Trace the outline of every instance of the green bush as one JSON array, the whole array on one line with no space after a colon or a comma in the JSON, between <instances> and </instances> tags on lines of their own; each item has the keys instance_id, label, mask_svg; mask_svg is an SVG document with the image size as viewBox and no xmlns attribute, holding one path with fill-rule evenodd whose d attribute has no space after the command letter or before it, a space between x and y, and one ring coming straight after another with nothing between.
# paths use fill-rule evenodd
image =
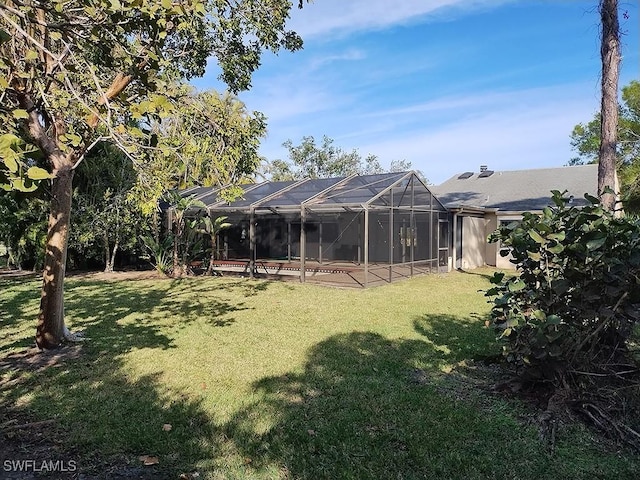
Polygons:
<instances>
[{"instance_id":1,"label":"green bush","mask_svg":"<svg viewBox=\"0 0 640 480\"><path fill-rule=\"evenodd\" d=\"M616 217L602 207L596 198L585 195L589 205L579 208L574 206L558 191L553 191L553 206L544 209L543 214L524 213L523 220L502 227L490 236L489 242L501 241L502 256L511 255L518 271L517 276L507 276L503 273L496 273L491 281L495 286L485 293L491 298L493 324L498 330L506 359L539 379L560 380L568 371L589 369L593 371L618 360L625 350L626 341L639 317L637 305L640 301L640 225L636 219Z\"/></svg>"},{"instance_id":2,"label":"green bush","mask_svg":"<svg viewBox=\"0 0 640 480\"><path fill-rule=\"evenodd\" d=\"M141 242L147 250L147 253L142 258L146 259L158 272L167 276L171 274L171 250L173 242L173 235L167 235L161 240L155 240L151 235L140 236Z\"/></svg>"}]
</instances>

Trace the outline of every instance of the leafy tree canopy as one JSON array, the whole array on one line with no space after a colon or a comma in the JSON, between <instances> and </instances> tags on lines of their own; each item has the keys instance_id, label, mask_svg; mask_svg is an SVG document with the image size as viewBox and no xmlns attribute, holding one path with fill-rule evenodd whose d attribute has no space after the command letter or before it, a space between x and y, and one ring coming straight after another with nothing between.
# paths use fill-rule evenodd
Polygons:
<instances>
[{"instance_id":1,"label":"leafy tree canopy","mask_svg":"<svg viewBox=\"0 0 640 480\"><path fill-rule=\"evenodd\" d=\"M622 197L625 207L629 211L640 211L640 81L634 80L622 89L622 101L619 107L619 118L617 152L617 168L621 183ZM591 163L597 163L599 154L601 122L599 112L589 123L575 125L571 135L571 144L573 149L579 155L568 162L572 165Z\"/></svg>"},{"instance_id":2,"label":"leafy tree canopy","mask_svg":"<svg viewBox=\"0 0 640 480\"><path fill-rule=\"evenodd\" d=\"M323 178L347 176L354 174L376 174L388 172L399 172L413 169L410 161L402 160L392 160L389 170L385 170L381 165L377 156L371 154L363 158L357 150L346 151L334 144L334 140L327 136L323 136L322 142L319 146L313 136L305 136L299 145L294 145L290 139L282 144L290 151L288 160L277 159L269 163L266 168L266 172L273 181L280 181L295 180L307 178ZM424 175L418 172L425 182Z\"/></svg>"},{"instance_id":3,"label":"leafy tree canopy","mask_svg":"<svg viewBox=\"0 0 640 480\"><path fill-rule=\"evenodd\" d=\"M266 118L259 112L248 112L244 103L230 93L221 94L215 91L195 92L188 91L177 102L172 116L149 126L153 148L146 150L138 184L134 190L144 211L154 208L162 193L168 190L181 189L193 186L212 186L219 187L232 186L252 180L261 160L258 151L260 141L266 134ZM232 197L237 187L229 187L226 193Z\"/></svg>"}]
</instances>

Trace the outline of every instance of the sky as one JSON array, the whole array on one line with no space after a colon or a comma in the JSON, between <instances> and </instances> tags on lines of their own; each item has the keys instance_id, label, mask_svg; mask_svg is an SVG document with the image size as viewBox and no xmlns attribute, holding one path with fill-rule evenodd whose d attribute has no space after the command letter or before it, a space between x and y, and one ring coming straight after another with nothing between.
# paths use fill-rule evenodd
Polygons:
<instances>
[{"instance_id":1,"label":"sky","mask_svg":"<svg viewBox=\"0 0 640 480\"><path fill-rule=\"evenodd\" d=\"M462 171L478 171L481 164L493 170L514 170L563 166L577 154L570 147L570 133L576 124L589 122L600 109L600 26L596 0L315 0L300 10L294 7L288 27L302 35L304 50L265 55L260 69L253 76L252 89L239 95L249 110L261 111L267 117L268 135L263 141L259 152L269 160L288 158L283 143L288 140L300 145L303 136L330 137L343 150L376 155L384 168L394 160L408 160L435 185ZM639 1L619 0L622 55L620 87L640 78ZM199 89L223 89L216 64L212 61L205 76L192 83Z\"/></svg>"}]
</instances>

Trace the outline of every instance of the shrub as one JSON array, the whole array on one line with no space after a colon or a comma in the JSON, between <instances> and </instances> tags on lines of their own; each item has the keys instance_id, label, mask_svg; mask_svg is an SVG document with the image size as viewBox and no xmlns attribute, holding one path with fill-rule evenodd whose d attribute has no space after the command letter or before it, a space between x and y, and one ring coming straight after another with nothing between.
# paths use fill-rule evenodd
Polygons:
<instances>
[{"instance_id":1,"label":"shrub","mask_svg":"<svg viewBox=\"0 0 640 480\"><path fill-rule=\"evenodd\" d=\"M167 276L171 274L171 259L172 237L170 235L161 240L157 240L150 236L144 236L140 237L142 243L148 251L147 255L143 256L158 272Z\"/></svg>"},{"instance_id":2,"label":"shrub","mask_svg":"<svg viewBox=\"0 0 640 480\"><path fill-rule=\"evenodd\" d=\"M640 226L637 220L629 218L617 218L602 207L596 198L585 194L588 205L581 208L572 206L560 191L553 191L553 206L545 208L542 214L524 213L522 221L502 227L490 236L489 242L501 241L503 256L511 254L519 274L514 276L497 273L492 278L493 287L485 293L492 298L492 320L499 333L505 358L538 379L561 380L568 371L585 370L595 371L619 360L626 347L626 341L639 317L637 305L640 301Z\"/></svg>"}]
</instances>

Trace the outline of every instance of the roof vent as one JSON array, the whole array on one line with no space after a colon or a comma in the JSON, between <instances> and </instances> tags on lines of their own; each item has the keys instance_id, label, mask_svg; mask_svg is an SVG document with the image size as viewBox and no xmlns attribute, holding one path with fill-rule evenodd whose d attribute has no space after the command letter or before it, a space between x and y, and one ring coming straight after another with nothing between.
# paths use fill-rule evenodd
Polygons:
<instances>
[{"instance_id":1,"label":"roof vent","mask_svg":"<svg viewBox=\"0 0 640 480\"><path fill-rule=\"evenodd\" d=\"M480 172L484 172L488 170L488 169L487 165L481 165L480 168Z\"/></svg>"},{"instance_id":2,"label":"roof vent","mask_svg":"<svg viewBox=\"0 0 640 480\"><path fill-rule=\"evenodd\" d=\"M473 176L473 172L465 172L458 176L458 179L462 180L467 179Z\"/></svg>"},{"instance_id":3,"label":"roof vent","mask_svg":"<svg viewBox=\"0 0 640 480\"><path fill-rule=\"evenodd\" d=\"M485 178L489 177L494 174L494 171L485 169L480 174L478 178Z\"/></svg>"}]
</instances>

